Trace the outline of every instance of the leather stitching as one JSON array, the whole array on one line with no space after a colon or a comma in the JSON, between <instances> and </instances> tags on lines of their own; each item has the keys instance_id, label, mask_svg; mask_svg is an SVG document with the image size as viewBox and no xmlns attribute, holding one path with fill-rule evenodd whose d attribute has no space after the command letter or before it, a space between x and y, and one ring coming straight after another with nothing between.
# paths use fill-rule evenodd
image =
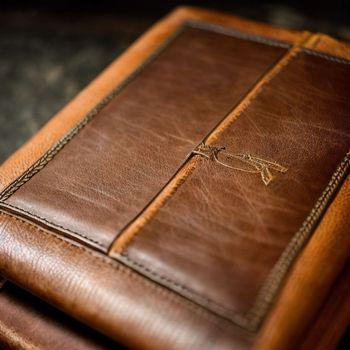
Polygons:
<instances>
[{"instance_id":1,"label":"leather stitching","mask_svg":"<svg viewBox=\"0 0 350 350\"><path fill-rule=\"evenodd\" d=\"M194 298L193 302L197 302L204 307L213 308L220 312L219 315L232 322L240 326L248 327L247 321L245 317L238 313L228 309L209 298L203 296L197 293L188 287L152 270L143 264L133 259L126 253L122 253L117 256L117 259L125 263L129 266L136 269L136 270L144 272L147 276L155 278L155 281L159 281L167 286L174 287L175 291L181 290L187 294L191 299Z\"/></svg>"},{"instance_id":2,"label":"leather stitching","mask_svg":"<svg viewBox=\"0 0 350 350\"><path fill-rule=\"evenodd\" d=\"M83 239L88 241L101 248L105 251L108 247L105 245L96 240L94 240L85 235L82 234L69 229L60 225L56 224L55 224L44 218L28 211L11 204L7 203L1 204L4 208L8 207L14 209L20 213L22 213L21 212L26 214L31 218L37 219L55 228L61 229L75 235L82 237Z\"/></svg>"},{"instance_id":3,"label":"leather stitching","mask_svg":"<svg viewBox=\"0 0 350 350\"><path fill-rule=\"evenodd\" d=\"M349 65L350 65L350 61L347 60L342 58L324 53L319 52L308 48L302 48L302 51L310 55L319 57L330 61L342 64Z\"/></svg>"},{"instance_id":4,"label":"leather stitching","mask_svg":"<svg viewBox=\"0 0 350 350\"><path fill-rule=\"evenodd\" d=\"M203 308L175 293L139 275L132 270L127 268L105 255L100 254L78 243L74 244L74 243L65 239L59 235L38 226L31 222L26 221L21 218L6 212L2 212L0 208L0 215L4 216L8 216L24 225L25 225L35 230L41 234L44 234L65 244L90 255L94 259L99 260L113 267L114 269L132 279L136 282L148 287L163 295L169 299L188 306L206 319L210 320L221 327L233 330L232 323L225 319L216 317L219 316ZM225 324L232 327L225 327ZM226 321L224 325L221 321Z\"/></svg>"},{"instance_id":5,"label":"leather stitching","mask_svg":"<svg viewBox=\"0 0 350 350\"><path fill-rule=\"evenodd\" d=\"M224 27L224 26L198 20L194 21L189 20L184 23L188 24L190 27L194 28L211 31L217 33L232 36L244 40L252 41L272 46L284 48L290 48L291 44L287 42L282 41L268 38L268 37L253 34L240 31L233 28Z\"/></svg>"}]
</instances>

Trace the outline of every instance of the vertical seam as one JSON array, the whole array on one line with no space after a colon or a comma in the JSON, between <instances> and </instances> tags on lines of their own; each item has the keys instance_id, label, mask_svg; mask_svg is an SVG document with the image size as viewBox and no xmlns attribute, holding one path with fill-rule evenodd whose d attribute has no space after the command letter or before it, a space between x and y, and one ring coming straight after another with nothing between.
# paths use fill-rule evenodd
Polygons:
<instances>
[{"instance_id":1,"label":"vertical seam","mask_svg":"<svg viewBox=\"0 0 350 350\"><path fill-rule=\"evenodd\" d=\"M125 251L141 230L155 215L161 207L165 205L167 202L185 181L190 174L195 170L198 163L199 156L196 156L191 153L180 169L163 188L153 200L139 213L137 217L133 220L121 231L113 242L108 250L108 254L113 256L116 252L116 257ZM220 121L214 128L201 142L204 142L208 145L212 144L247 108L259 95L263 91L263 87L267 84L287 65L296 57L301 50L301 46L310 38L311 34L305 33L308 36L301 42L294 45L268 70L262 76L242 99L227 116Z\"/></svg>"}]
</instances>

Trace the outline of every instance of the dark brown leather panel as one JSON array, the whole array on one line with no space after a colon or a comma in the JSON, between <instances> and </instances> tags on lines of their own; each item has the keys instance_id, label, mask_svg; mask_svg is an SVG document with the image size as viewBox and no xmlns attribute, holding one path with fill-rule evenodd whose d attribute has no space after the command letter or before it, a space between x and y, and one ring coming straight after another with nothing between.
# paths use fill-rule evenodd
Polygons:
<instances>
[{"instance_id":1,"label":"dark brown leather panel","mask_svg":"<svg viewBox=\"0 0 350 350\"><path fill-rule=\"evenodd\" d=\"M69 349L80 350L92 350L123 349L123 347L115 343L93 330L85 326L37 298L8 282L0 292L0 347L6 349L20 350L18 349L55 350Z\"/></svg>"},{"instance_id":2,"label":"dark brown leather panel","mask_svg":"<svg viewBox=\"0 0 350 350\"><path fill-rule=\"evenodd\" d=\"M302 52L283 69L260 93L234 123L221 134L214 146L225 146L227 153L217 154L220 160L232 166L247 168L247 164L231 158L227 154L251 154L265 160L275 161L289 169L286 173L278 173L272 166L270 170L275 177L268 186L264 185L260 172L252 174L231 169L205 158L171 198L133 239L126 252L120 257L158 281L186 295L190 295L200 303L247 326L258 312L254 309L258 294L269 274L293 236L297 232L331 179L333 173L350 148L350 63L320 57L316 54ZM290 246L292 254L284 260L283 265L290 264L296 250ZM268 282L272 285L281 281L277 278ZM263 304L272 301L263 297ZM308 234L303 232L302 240Z\"/></svg>"},{"instance_id":3,"label":"dark brown leather panel","mask_svg":"<svg viewBox=\"0 0 350 350\"><path fill-rule=\"evenodd\" d=\"M70 235L84 237L104 251L119 232L157 193L168 181L194 147L225 115L246 93L265 71L285 52L285 48L199 29L191 28L186 30L133 80L86 126L40 171L7 200L8 204L23 210L24 215L37 216L37 220L56 227Z\"/></svg>"},{"instance_id":4,"label":"dark brown leather panel","mask_svg":"<svg viewBox=\"0 0 350 350\"><path fill-rule=\"evenodd\" d=\"M128 347L135 349L155 350L174 349L199 349L241 350L249 348L251 336L231 323L209 312L176 294L161 287L101 253L96 252L77 243L70 242L60 235L55 235L19 218L15 218L0 212L0 273L8 279L27 289L53 305Z\"/></svg>"}]
</instances>

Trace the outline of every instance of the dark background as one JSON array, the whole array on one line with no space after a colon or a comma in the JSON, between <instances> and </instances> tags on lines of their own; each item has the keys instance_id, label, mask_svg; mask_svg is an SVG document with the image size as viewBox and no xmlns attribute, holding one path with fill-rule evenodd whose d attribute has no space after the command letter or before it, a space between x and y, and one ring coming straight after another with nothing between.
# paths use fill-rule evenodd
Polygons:
<instances>
[{"instance_id":1,"label":"dark background","mask_svg":"<svg viewBox=\"0 0 350 350\"><path fill-rule=\"evenodd\" d=\"M152 24L178 5L192 5L220 10L247 18L293 29L323 32L343 40L350 41L350 1L317 1L313 0L299 1L210 1L149 1L145 2L135 1L65 1L0 1L0 164L100 72ZM347 341L350 341L350 332L347 332L339 349L347 349Z\"/></svg>"}]
</instances>

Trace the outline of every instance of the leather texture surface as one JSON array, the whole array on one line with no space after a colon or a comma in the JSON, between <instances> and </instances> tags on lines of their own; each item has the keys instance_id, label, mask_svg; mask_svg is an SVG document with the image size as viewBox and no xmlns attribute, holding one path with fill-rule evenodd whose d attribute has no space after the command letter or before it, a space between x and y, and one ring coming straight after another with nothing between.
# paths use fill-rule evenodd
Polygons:
<instances>
[{"instance_id":1,"label":"leather texture surface","mask_svg":"<svg viewBox=\"0 0 350 350\"><path fill-rule=\"evenodd\" d=\"M251 154L285 165L289 170L284 174L274 173L275 179L265 187L259 174L249 174L224 167L217 163L203 159L194 171L172 197L136 235L123 254L136 265L145 266L159 276L157 280L171 288L178 286L184 290L193 292L195 297L201 298L201 303L206 304L228 315L237 313L247 317L253 317L260 305L255 305L258 293L263 286L270 272L326 187L331 177L349 150L350 142L350 100L346 92L350 92L350 64L329 60L303 51L293 59L262 91L236 121L220 135L215 144L219 146L225 146L227 151L234 154L240 153Z\"/></svg>"},{"instance_id":2,"label":"leather texture surface","mask_svg":"<svg viewBox=\"0 0 350 350\"><path fill-rule=\"evenodd\" d=\"M73 138L47 166L9 198L8 203L43 219L45 223L49 222L72 235L85 238L105 251L118 233L134 218L168 181L196 145L234 106L269 67L284 53L286 49L251 40L247 40L211 31L189 28L177 37L153 62L149 64L125 87L117 95L90 123Z\"/></svg>"},{"instance_id":3,"label":"leather texture surface","mask_svg":"<svg viewBox=\"0 0 350 350\"><path fill-rule=\"evenodd\" d=\"M8 282L0 292L0 345L2 349L17 350L60 350L64 349L85 350L122 350L123 347L102 336L101 334L83 325L79 322L69 317L48 304L33 296L12 284Z\"/></svg>"}]
</instances>

